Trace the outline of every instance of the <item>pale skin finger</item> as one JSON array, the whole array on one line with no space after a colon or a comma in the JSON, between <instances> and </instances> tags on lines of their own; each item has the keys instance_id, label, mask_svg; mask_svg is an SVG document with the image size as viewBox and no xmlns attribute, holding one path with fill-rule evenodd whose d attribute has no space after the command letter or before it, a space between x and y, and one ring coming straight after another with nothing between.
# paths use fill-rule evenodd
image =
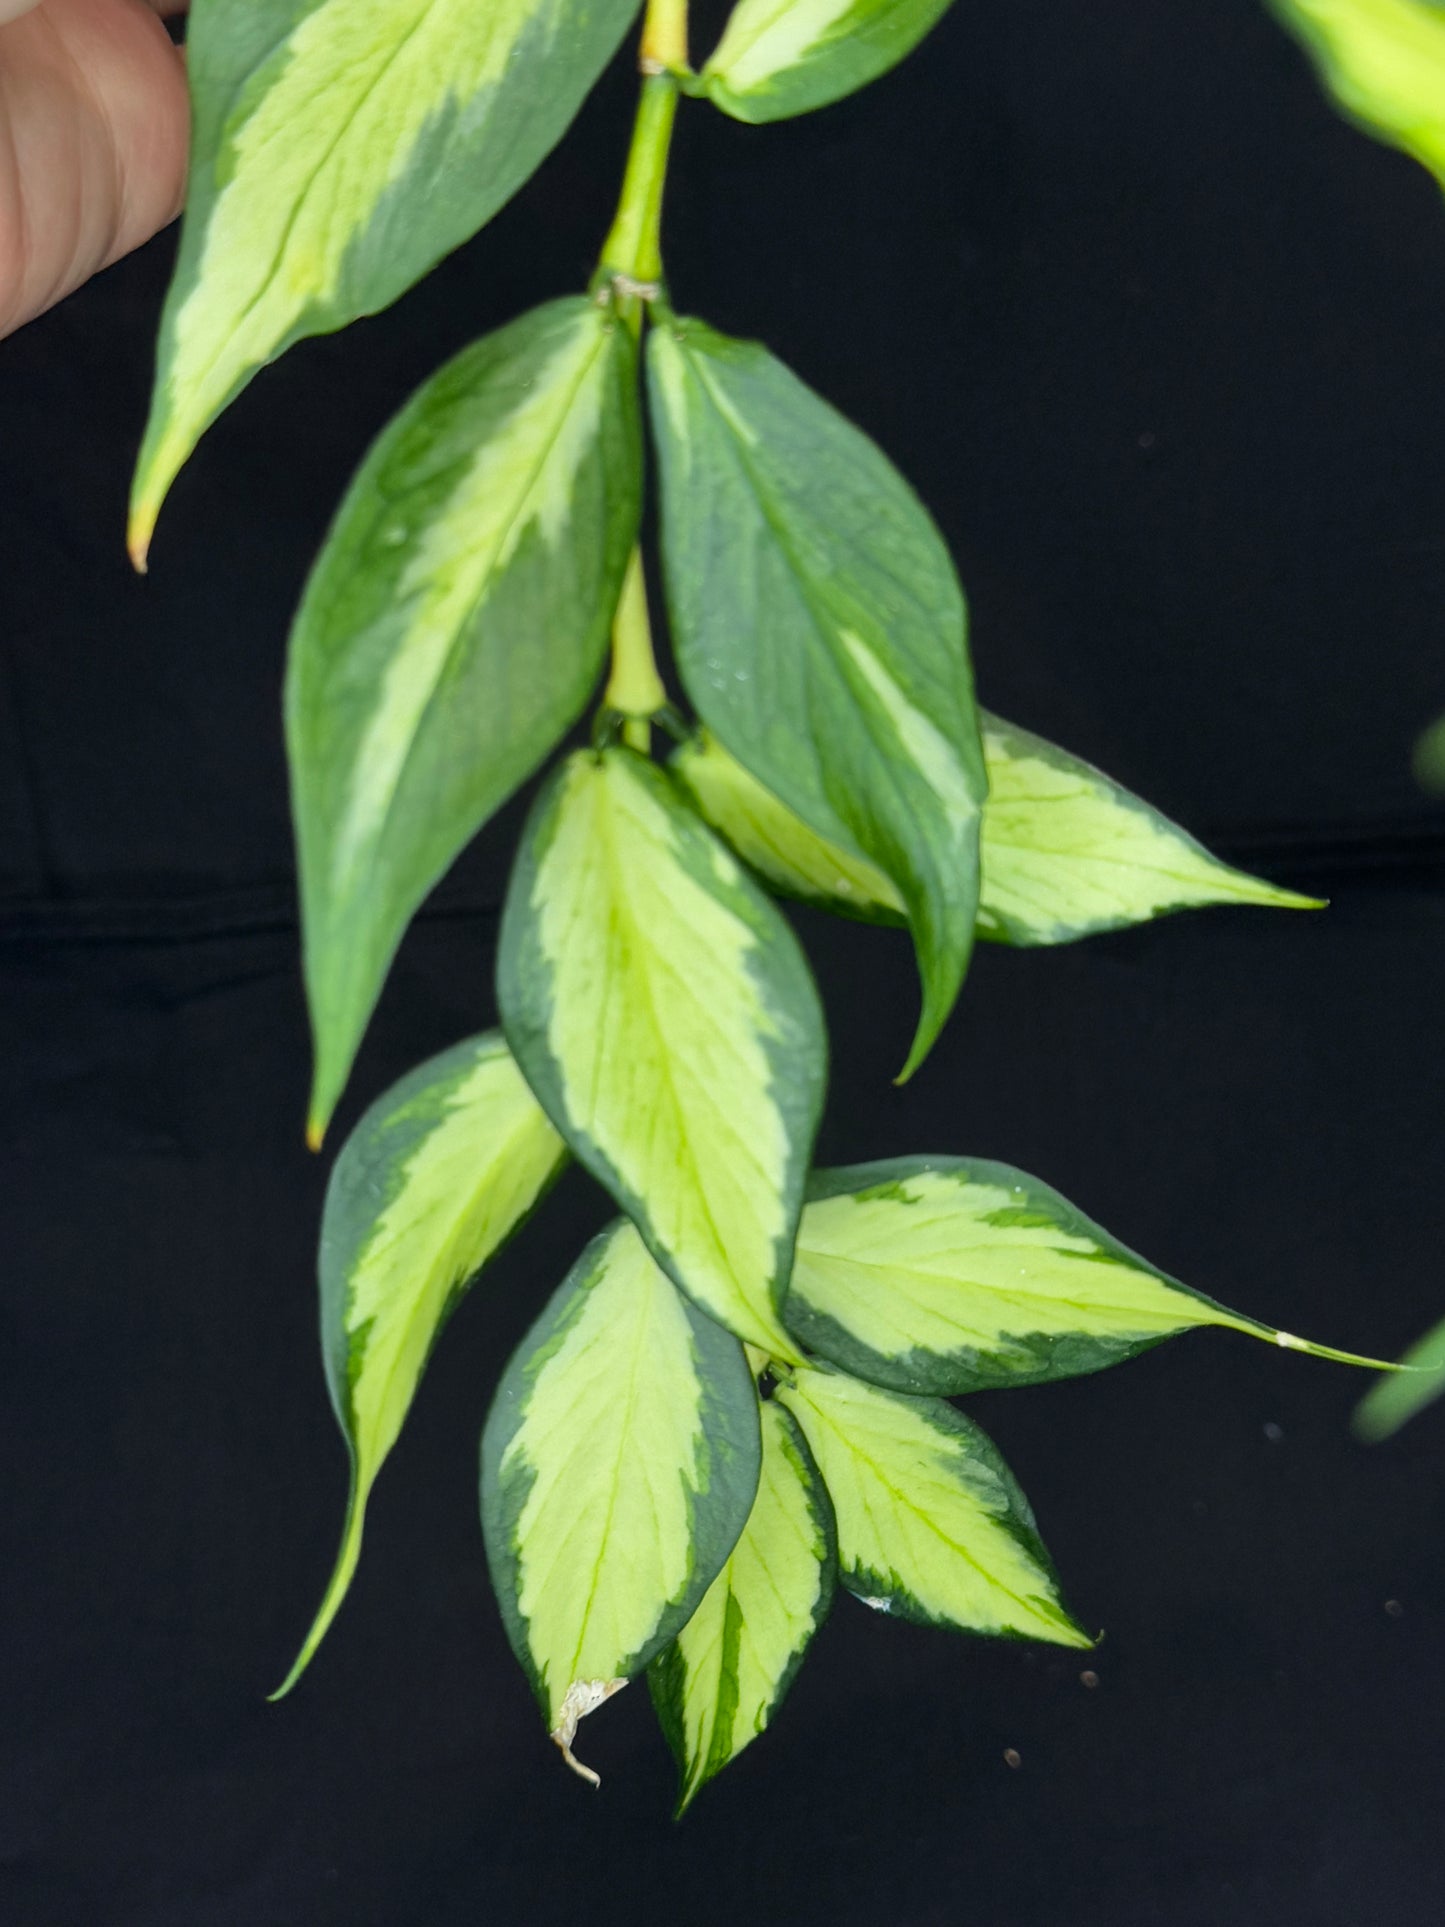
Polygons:
<instances>
[{"instance_id":1,"label":"pale skin finger","mask_svg":"<svg viewBox=\"0 0 1445 1927\"><path fill-rule=\"evenodd\" d=\"M0 334L11 331L80 285L92 274L149 238L178 213L184 186L188 112L182 57L156 16L185 10L170 0L0 0Z\"/></svg>"}]
</instances>

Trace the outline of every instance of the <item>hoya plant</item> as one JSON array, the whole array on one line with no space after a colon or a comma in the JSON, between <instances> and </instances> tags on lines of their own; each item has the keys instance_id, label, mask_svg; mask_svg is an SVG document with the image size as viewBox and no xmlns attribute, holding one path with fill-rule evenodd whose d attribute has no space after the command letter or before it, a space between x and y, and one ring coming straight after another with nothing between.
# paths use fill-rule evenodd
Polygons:
<instances>
[{"instance_id":1,"label":"hoya plant","mask_svg":"<svg viewBox=\"0 0 1445 1927\"><path fill-rule=\"evenodd\" d=\"M900 1079L921 1066L960 993L974 941L1053 946L1199 904L1311 905L1228 866L1093 767L975 704L962 590L939 529L884 453L768 351L674 308L660 238L670 138L679 109L762 123L822 107L883 74L926 34L946 0L740 0L706 61L690 66L684 0L650 0L640 34L641 93L616 216L591 279L467 348L423 385L365 456L312 571L291 637L285 706L315 1067L308 1137L320 1146L408 920L480 825L540 772L505 901L495 979L500 1028L462 1040L377 1099L335 1158L320 1235L324 1370L351 1459L351 1492L335 1574L282 1693L312 1660L357 1567L368 1499L455 1304L575 1158L622 1213L576 1260L505 1371L481 1434L481 1527L503 1621L549 1732L571 1765L579 1720L644 1675L679 1766L682 1805L768 1725L839 1586L879 1611L955 1630L1085 1646L1019 1485L956 1396L1097 1371L1200 1325L1345 1359L1229 1310L1144 1262L1036 1177L947 1147L844 1170L810 1168L828 1070L824 1011L779 896L908 932L918 964L918 1022ZM637 0L196 0L188 45L195 114L191 193L134 490L131 551L143 568L162 498L210 423L288 345L383 307L478 229L536 169L633 26ZM649 434L668 651L663 675L640 540Z\"/></svg>"}]
</instances>

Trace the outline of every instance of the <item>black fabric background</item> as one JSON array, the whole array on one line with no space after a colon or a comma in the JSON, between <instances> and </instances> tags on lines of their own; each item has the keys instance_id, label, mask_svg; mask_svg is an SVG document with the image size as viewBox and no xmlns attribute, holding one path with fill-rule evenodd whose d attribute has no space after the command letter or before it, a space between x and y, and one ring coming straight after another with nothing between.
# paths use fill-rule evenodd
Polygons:
<instances>
[{"instance_id":1,"label":"black fabric background","mask_svg":"<svg viewBox=\"0 0 1445 1927\"><path fill-rule=\"evenodd\" d=\"M175 490L144 583L128 575L119 539L170 236L0 347L0 1465L0 1919L19 1927L388 1927L753 1918L993 1927L1353 1927L1444 1918L1445 1408L1375 1451L1350 1440L1355 1375L1222 1336L1196 1335L1104 1377L972 1401L1028 1488L1079 1615L1107 1634L1096 1658L947 1638L839 1603L775 1728L674 1827L668 1759L639 1686L588 1727L600 1796L555 1764L491 1605L475 1518L475 1436L500 1364L606 1207L577 1175L461 1311L379 1487L355 1591L301 1690L266 1707L322 1588L340 1521L345 1475L315 1353L312 1251L326 1167L300 1148L306 1065L277 700L288 612L349 468L390 412L447 352L586 275L609 215L634 86L623 59L560 152L494 226L388 314L290 353L213 430ZM1017 0L1003 9L960 0L922 54L852 103L770 130L684 108L667 239L678 305L765 340L879 438L935 508L970 588L979 687L990 706L1091 756L1234 856L1335 900L1326 917L1221 911L1050 953L980 955L957 1019L912 1087L893 1091L915 995L905 947L891 935L801 920L830 1004L835 1062L822 1159L972 1151L1033 1169L1158 1262L1229 1302L1334 1343L1391 1353L1445 1309L1444 813L1411 784L1410 741L1445 702L1445 208L1427 176L1334 120L1293 48L1248 0ZM501 823L464 858L404 947L341 1121L426 1052L491 1022L490 956L511 827Z\"/></svg>"}]
</instances>

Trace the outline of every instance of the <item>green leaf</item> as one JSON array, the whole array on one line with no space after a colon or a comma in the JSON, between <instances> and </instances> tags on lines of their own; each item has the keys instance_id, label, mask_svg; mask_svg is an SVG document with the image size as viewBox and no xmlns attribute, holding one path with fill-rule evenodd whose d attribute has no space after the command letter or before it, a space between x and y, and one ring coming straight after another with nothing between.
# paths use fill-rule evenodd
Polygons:
<instances>
[{"instance_id":1,"label":"green leaf","mask_svg":"<svg viewBox=\"0 0 1445 1927\"><path fill-rule=\"evenodd\" d=\"M841 1578L845 1586L871 1606L906 1619L976 1632L1036 1638L1079 1648L1092 1644L1060 1602L1057 1582L1026 1499L1001 1457L979 1428L941 1400L899 1397L825 1368L798 1370L793 1384L780 1386L776 1396L797 1417L829 1493L836 1515Z\"/></svg>"},{"instance_id":2,"label":"green leaf","mask_svg":"<svg viewBox=\"0 0 1445 1927\"><path fill-rule=\"evenodd\" d=\"M725 112L746 123L768 122L812 111L857 91L896 65L923 39L947 9L951 0L737 0L721 41L700 75L702 89Z\"/></svg>"},{"instance_id":3,"label":"green leaf","mask_svg":"<svg viewBox=\"0 0 1445 1927\"><path fill-rule=\"evenodd\" d=\"M777 1314L791 1260L806 1171L825 1081L826 1040L817 996L803 956L783 919L685 803L668 777L640 756L622 748L570 757L543 790L529 820L510 887L499 941L498 992L504 1030L528 1080L571 1148L632 1216L659 1263L705 1312L776 1358L796 1355Z\"/></svg>"},{"instance_id":4,"label":"green leaf","mask_svg":"<svg viewBox=\"0 0 1445 1927\"><path fill-rule=\"evenodd\" d=\"M418 904L483 822L533 770L578 716L596 682L637 523L642 475L634 349L627 330L583 297L548 304L465 350L423 387L380 438L357 475L306 590L292 639L285 706L301 879L307 983L317 1054L310 1128L318 1138L339 1095L398 942Z\"/></svg>"},{"instance_id":5,"label":"green leaf","mask_svg":"<svg viewBox=\"0 0 1445 1927\"><path fill-rule=\"evenodd\" d=\"M1044 1382L1103 1370L1187 1329L1217 1325L1334 1361L1376 1368L1380 1362L1315 1345L1233 1312L1162 1273L1120 1244L1051 1188L1013 1167L981 1160L912 1157L814 1173L802 1221L784 1318L807 1348L858 1376L902 1392L951 1395L998 1386Z\"/></svg>"},{"instance_id":6,"label":"green leaf","mask_svg":"<svg viewBox=\"0 0 1445 1927\"><path fill-rule=\"evenodd\" d=\"M692 320L654 327L649 348L651 411L660 460L663 557L679 673L703 722L742 765L818 834L883 870L908 910L923 987L923 1011L904 1077L922 1060L952 1006L967 966L977 906L979 817L986 787L966 645L964 600L942 539L918 500L876 447L758 345L731 340Z\"/></svg>"},{"instance_id":7,"label":"green leaf","mask_svg":"<svg viewBox=\"0 0 1445 1927\"><path fill-rule=\"evenodd\" d=\"M571 1766L596 1780L570 1753L577 1721L643 1669L686 1623L727 1558L745 1524L759 1483L759 1404L741 1345L686 1302L654 1263L632 1227L620 1221L592 1242L514 1356L501 1381L482 1440L482 1516L489 1566L512 1646L533 1684L550 1731Z\"/></svg>"},{"instance_id":8,"label":"green leaf","mask_svg":"<svg viewBox=\"0 0 1445 1927\"><path fill-rule=\"evenodd\" d=\"M162 500L201 435L260 368L304 336L331 332L384 307L493 216L560 138L636 12L637 0L235 0L195 0L188 37L188 65L194 114L189 195L178 262L162 324L155 395L133 489L130 545L141 568Z\"/></svg>"},{"instance_id":9,"label":"green leaf","mask_svg":"<svg viewBox=\"0 0 1445 1927\"><path fill-rule=\"evenodd\" d=\"M1239 903L1301 909L1322 908L1321 902L1277 887L1222 864L1177 825L1087 763L1024 730L989 715L984 734L990 790L983 831L979 935L1020 946L1055 944L1197 906Z\"/></svg>"},{"instance_id":10,"label":"green leaf","mask_svg":"<svg viewBox=\"0 0 1445 1927\"><path fill-rule=\"evenodd\" d=\"M1060 943L1196 905L1245 903L1287 908L1323 908L1319 901L1274 886L1218 863L1180 828L1089 765L1022 730L981 711L990 794L982 812L979 935L1020 946ZM816 834L704 731L678 750L671 765L702 814L771 888L839 914L882 924L904 922L901 898L881 870Z\"/></svg>"},{"instance_id":11,"label":"green leaf","mask_svg":"<svg viewBox=\"0 0 1445 1927\"><path fill-rule=\"evenodd\" d=\"M499 1033L471 1038L421 1065L376 1101L346 1141L331 1173L322 1225L320 1253L321 1325L327 1384L351 1457L351 1488L341 1548L323 1603L292 1670L274 1698L287 1693L304 1671L346 1595L359 1558L367 1502L376 1476L400 1432L432 1348L472 1278L525 1220L561 1168L566 1149L532 1096Z\"/></svg>"},{"instance_id":12,"label":"green leaf","mask_svg":"<svg viewBox=\"0 0 1445 1927\"><path fill-rule=\"evenodd\" d=\"M648 1669L652 1698L680 1769L679 1817L697 1793L769 1725L831 1604L836 1573L836 1546L831 1506L795 1421L772 1399L761 1406L762 1462L757 1495L740 1539L688 1623Z\"/></svg>"},{"instance_id":13,"label":"green leaf","mask_svg":"<svg viewBox=\"0 0 1445 1927\"><path fill-rule=\"evenodd\" d=\"M818 835L731 756L708 730L700 730L674 753L669 766L703 817L771 890L861 921L898 925L907 923L902 900L885 874L867 860Z\"/></svg>"},{"instance_id":14,"label":"green leaf","mask_svg":"<svg viewBox=\"0 0 1445 1927\"><path fill-rule=\"evenodd\" d=\"M1268 0L1278 18L1305 46L1340 111L1371 135L1412 155L1445 187L1445 13L1438 4L1423 4L1418 0Z\"/></svg>"},{"instance_id":15,"label":"green leaf","mask_svg":"<svg viewBox=\"0 0 1445 1927\"><path fill-rule=\"evenodd\" d=\"M1355 1410L1354 1428L1358 1436L1373 1443L1390 1437L1421 1410L1445 1393L1445 1321L1433 1328L1406 1353L1400 1365L1405 1368L1377 1382Z\"/></svg>"}]
</instances>

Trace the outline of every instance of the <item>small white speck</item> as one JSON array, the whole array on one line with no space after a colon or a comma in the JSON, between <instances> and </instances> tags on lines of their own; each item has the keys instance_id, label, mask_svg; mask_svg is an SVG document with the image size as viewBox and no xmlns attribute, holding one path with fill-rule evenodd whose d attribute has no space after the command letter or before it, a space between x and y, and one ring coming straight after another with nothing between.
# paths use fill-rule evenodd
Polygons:
<instances>
[{"instance_id":1,"label":"small white speck","mask_svg":"<svg viewBox=\"0 0 1445 1927\"><path fill-rule=\"evenodd\" d=\"M1284 1429L1277 1423L1272 1421L1265 1423L1262 1429L1266 1439L1272 1443L1279 1443L1284 1438Z\"/></svg>"}]
</instances>

